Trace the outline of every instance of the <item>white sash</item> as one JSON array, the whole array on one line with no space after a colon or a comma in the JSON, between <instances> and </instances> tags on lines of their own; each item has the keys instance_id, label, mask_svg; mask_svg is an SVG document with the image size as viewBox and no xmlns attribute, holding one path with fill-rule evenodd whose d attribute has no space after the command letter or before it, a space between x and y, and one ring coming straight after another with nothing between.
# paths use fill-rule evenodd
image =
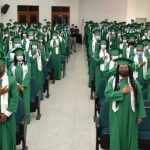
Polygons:
<instances>
[{"instance_id":1,"label":"white sash","mask_svg":"<svg viewBox=\"0 0 150 150\"><path fill-rule=\"evenodd\" d=\"M59 47L55 48L55 53L58 54L59 54ZM50 46L53 47L53 44L54 40L52 39L50 43ZM60 46L59 45L59 40L57 39L56 41L56 45Z\"/></svg>"},{"instance_id":2,"label":"white sash","mask_svg":"<svg viewBox=\"0 0 150 150\"><path fill-rule=\"evenodd\" d=\"M23 81L25 77L28 72L28 66L23 64L22 66L23 74ZM16 77L15 74L16 74L15 70L16 72L16 66L13 65L11 71L12 69L12 74L13 72L14 77Z\"/></svg>"},{"instance_id":3,"label":"white sash","mask_svg":"<svg viewBox=\"0 0 150 150\"><path fill-rule=\"evenodd\" d=\"M42 71L42 64L41 55L39 51L40 50L37 50L37 54L40 56L37 58L37 65L39 66L37 66L39 71ZM32 57L33 57L31 53L31 51L30 49L29 56Z\"/></svg>"},{"instance_id":4,"label":"white sash","mask_svg":"<svg viewBox=\"0 0 150 150\"><path fill-rule=\"evenodd\" d=\"M130 93L131 97L131 108L134 113L135 111L135 98L134 91L133 91ZM116 106L117 102L115 101L113 101L112 105L112 109L115 113L116 112L119 110L119 106L120 105ZM114 78L113 83L112 87L113 85L113 90L115 87L116 78ZM129 78L128 79L129 87L131 87L131 84ZM123 77L119 77L119 81L120 83L120 79Z\"/></svg>"},{"instance_id":5,"label":"white sash","mask_svg":"<svg viewBox=\"0 0 150 150\"><path fill-rule=\"evenodd\" d=\"M104 63L100 65L100 70L103 71L104 71L106 64L110 61L109 56L109 54L105 51L107 50L102 50L101 48L99 55L100 58L102 58L106 56L107 56L107 59L104 59Z\"/></svg>"},{"instance_id":6,"label":"white sash","mask_svg":"<svg viewBox=\"0 0 150 150\"><path fill-rule=\"evenodd\" d=\"M92 51L94 55L95 53L95 48L96 42L95 37L92 42Z\"/></svg>"},{"instance_id":7,"label":"white sash","mask_svg":"<svg viewBox=\"0 0 150 150\"><path fill-rule=\"evenodd\" d=\"M1 113L5 113L7 111L8 107L8 93L3 94L5 95L1 95ZM8 75L5 73L1 79L2 79L2 87L3 89L6 85L7 87L8 88L9 88L9 84Z\"/></svg>"},{"instance_id":8,"label":"white sash","mask_svg":"<svg viewBox=\"0 0 150 150\"><path fill-rule=\"evenodd\" d=\"M143 78L146 79L147 71L148 64L147 59L144 54L144 52L142 58L143 58L143 62L146 62L145 66L143 66ZM137 54L134 58L134 60L135 64L139 65L139 60ZM136 80L137 77L138 79L138 71L135 70L133 73L133 74Z\"/></svg>"}]
</instances>

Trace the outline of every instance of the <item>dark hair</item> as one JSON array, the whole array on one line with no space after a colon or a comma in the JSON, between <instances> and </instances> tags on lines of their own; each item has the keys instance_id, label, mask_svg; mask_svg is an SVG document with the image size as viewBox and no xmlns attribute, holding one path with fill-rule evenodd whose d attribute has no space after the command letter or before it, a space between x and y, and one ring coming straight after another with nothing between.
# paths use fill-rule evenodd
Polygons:
<instances>
[{"instance_id":1,"label":"dark hair","mask_svg":"<svg viewBox=\"0 0 150 150\"><path fill-rule=\"evenodd\" d=\"M135 104L138 104L136 103L137 99L137 89L134 78L133 77L133 72L130 67L131 66L128 66L129 70L129 79L134 92L135 98ZM117 68L116 78L114 91L117 91L119 87L119 64ZM117 103L117 105L118 105L118 104Z\"/></svg>"},{"instance_id":2,"label":"dark hair","mask_svg":"<svg viewBox=\"0 0 150 150\"><path fill-rule=\"evenodd\" d=\"M14 57L14 66L17 66L18 63L17 56L16 54ZM26 66L27 62L25 60L25 55L23 53L23 61Z\"/></svg>"}]
</instances>

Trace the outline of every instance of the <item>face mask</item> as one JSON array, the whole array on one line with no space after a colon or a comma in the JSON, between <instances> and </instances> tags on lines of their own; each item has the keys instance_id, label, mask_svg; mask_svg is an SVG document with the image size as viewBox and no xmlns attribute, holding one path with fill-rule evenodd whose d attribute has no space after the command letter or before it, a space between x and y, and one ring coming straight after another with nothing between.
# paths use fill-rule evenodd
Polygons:
<instances>
[{"instance_id":1,"label":"face mask","mask_svg":"<svg viewBox=\"0 0 150 150\"><path fill-rule=\"evenodd\" d=\"M43 41L44 40L40 40L38 41L42 43Z\"/></svg>"},{"instance_id":2,"label":"face mask","mask_svg":"<svg viewBox=\"0 0 150 150\"><path fill-rule=\"evenodd\" d=\"M37 49L37 45L32 45L32 49Z\"/></svg>"},{"instance_id":3,"label":"face mask","mask_svg":"<svg viewBox=\"0 0 150 150\"><path fill-rule=\"evenodd\" d=\"M27 35L25 34L23 34L23 37L27 37Z\"/></svg>"},{"instance_id":4,"label":"face mask","mask_svg":"<svg viewBox=\"0 0 150 150\"><path fill-rule=\"evenodd\" d=\"M8 37L10 35L6 34L5 33L5 37Z\"/></svg>"},{"instance_id":5,"label":"face mask","mask_svg":"<svg viewBox=\"0 0 150 150\"><path fill-rule=\"evenodd\" d=\"M139 56L142 56L143 54L144 53L139 51L135 53Z\"/></svg>"},{"instance_id":6,"label":"face mask","mask_svg":"<svg viewBox=\"0 0 150 150\"><path fill-rule=\"evenodd\" d=\"M127 43L127 40L123 40L123 43Z\"/></svg>"},{"instance_id":7,"label":"face mask","mask_svg":"<svg viewBox=\"0 0 150 150\"><path fill-rule=\"evenodd\" d=\"M128 76L129 72L128 70L119 70L119 74L123 77L124 77Z\"/></svg>"},{"instance_id":8,"label":"face mask","mask_svg":"<svg viewBox=\"0 0 150 150\"><path fill-rule=\"evenodd\" d=\"M53 36L53 39L56 40L57 38L57 36Z\"/></svg>"},{"instance_id":9,"label":"face mask","mask_svg":"<svg viewBox=\"0 0 150 150\"><path fill-rule=\"evenodd\" d=\"M18 61L23 61L23 56L18 56L16 57Z\"/></svg>"},{"instance_id":10,"label":"face mask","mask_svg":"<svg viewBox=\"0 0 150 150\"><path fill-rule=\"evenodd\" d=\"M95 36L96 41L97 40L100 40L100 36Z\"/></svg>"},{"instance_id":11,"label":"face mask","mask_svg":"<svg viewBox=\"0 0 150 150\"><path fill-rule=\"evenodd\" d=\"M34 36L29 36L29 40L33 40L34 38Z\"/></svg>"},{"instance_id":12,"label":"face mask","mask_svg":"<svg viewBox=\"0 0 150 150\"><path fill-rule=\"evenodd\" d=\"M112 56L112 60L118 59L120 57L118 56Z\"/></svg>"},{"instance_id":13,"label":"face mask","mask_svg":"<svg viewBox=\"0 0 150 150\"><path fill-rule=\"evenodd\" d=\"M21 44L15 44L14 47L16 48L20 48L21 46Z\"/></svg>"},{"instance_id":14,"label":"face mask","mask_svg":"<svg viewBox=\"0 0 150 150\"><path fill-rule=\"evenodd\" d=\"M147 33L143 34L146 36L149 34Z\"/></svg>"},{"instance_id":15,"label":"face mask","mask_svg":"<svg viewBox=\"0 0 150 150\"><path fill-rule=\"evenodd\" d=\"M121 34L118 34L118 36L121 36Z\"/></svg>"},{"instance_id":16,"label":"face mask","mask_svg":"<svg viewBox=\"0 0 150 150\"><path fill-rule=\"evenodd\" d=\"M101 45L101 49L106 49L106 45Z\"/></svg>"}]
</instances>

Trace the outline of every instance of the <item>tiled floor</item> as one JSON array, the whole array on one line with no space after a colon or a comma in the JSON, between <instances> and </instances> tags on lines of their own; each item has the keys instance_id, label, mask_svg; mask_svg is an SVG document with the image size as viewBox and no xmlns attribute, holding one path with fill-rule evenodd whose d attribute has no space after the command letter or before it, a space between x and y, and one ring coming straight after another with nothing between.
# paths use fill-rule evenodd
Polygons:
<instances>
[{"instance_id":1,"label":"tiled floor","mask_svg":"<svg viewBox=\"0 0 150 150\"><path fill-rule=\"evenodd\" d=\"M50 86L50 90L51 96L49 99L45 99L42 103L42 117L40 121L35 121L35 114L31 114L31 123L28 128L27 139L27 145L29 146L29 150L95 150L95 126L93 120L93 110L94 106L93 101L89 100L90 94L90 90L88 87L88 80L87 67L86 54L83 46L77 45L78 49L76 53L72 54L68 64L67 65L67 74L65 78L60 81L56 81L56 84ZM18 145L18 150L20 150L19 147Z\"/></svg>"}]
</instances>

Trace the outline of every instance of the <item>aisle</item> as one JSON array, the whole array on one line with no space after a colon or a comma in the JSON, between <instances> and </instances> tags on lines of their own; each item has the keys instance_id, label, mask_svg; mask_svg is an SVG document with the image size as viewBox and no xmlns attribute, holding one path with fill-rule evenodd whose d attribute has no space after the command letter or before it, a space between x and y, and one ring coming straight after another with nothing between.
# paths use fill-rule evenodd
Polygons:
<instances>
[{"instance_id":1,"label":"aisle","mask_svg":"<svg viewBox=\"0 0 150 150\"><path fill-rule=\"evenodd\" d=\"M89 100L90 90L87 85L88 83L87 67L86 56L83 46L79 46L77 52L72 55L67 66L67 76L60 81L56 81L56 84L50 86L50 92L51 96L50 99L45 99L42 103L42 117L40 121L35 121L35 114L32 114L31 124L28 128L27 141L27 145L29 146L29 150L95 150L95 126L93 120L93 110L94 106L93 101Z\"/></svg>"}]
</instances>

